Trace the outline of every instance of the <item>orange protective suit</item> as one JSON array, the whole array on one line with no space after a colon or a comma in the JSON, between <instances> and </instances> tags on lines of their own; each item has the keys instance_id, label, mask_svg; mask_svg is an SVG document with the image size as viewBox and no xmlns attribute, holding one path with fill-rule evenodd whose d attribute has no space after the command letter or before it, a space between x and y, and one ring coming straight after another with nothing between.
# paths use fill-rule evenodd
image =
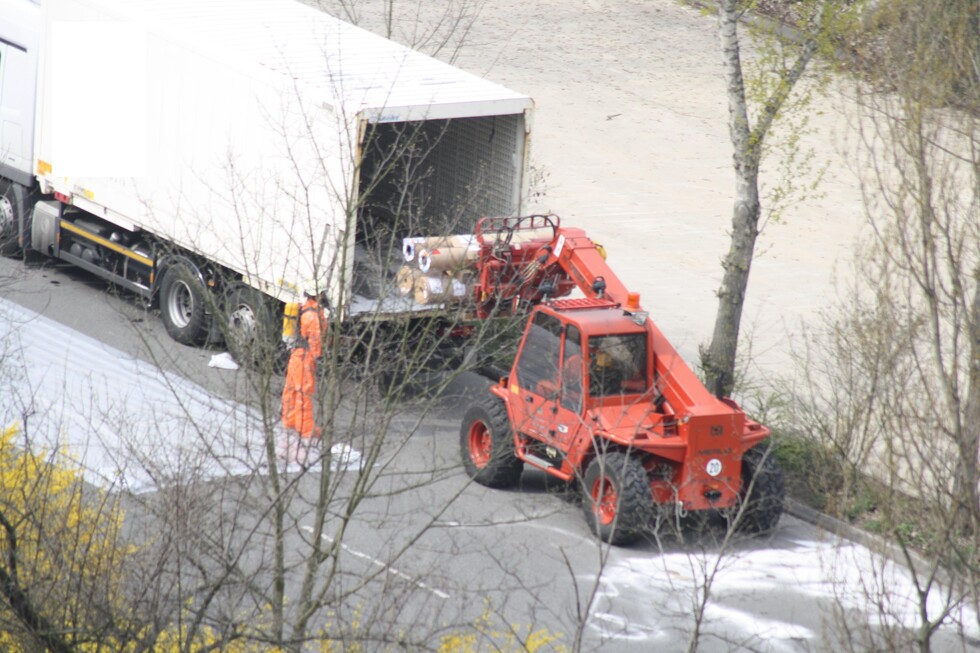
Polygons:
<instances>
[{"instance_id":1,"label":"orange protective suit","mask_svg":"<svg viewBox=\"0 0 980 653\"><path fill-rule=\"evenodd\" d=\"M316 361L321 356L324 325L322 309L314 298L308 298L299 311L299 338L292 351L287 366L285 384L282 397L282 418L283 426L296 432L304 439L319 438L322 430L314 425L313 412L313 404L316 386Z\"/></svg>"}]
</instances>

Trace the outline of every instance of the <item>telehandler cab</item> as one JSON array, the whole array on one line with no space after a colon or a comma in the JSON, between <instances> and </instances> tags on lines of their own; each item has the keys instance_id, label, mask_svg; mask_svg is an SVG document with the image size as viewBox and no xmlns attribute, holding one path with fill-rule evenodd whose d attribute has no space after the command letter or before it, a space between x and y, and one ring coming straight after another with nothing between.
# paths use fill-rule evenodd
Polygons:
<instances>
[{"instance_id":1,"label":"telehandler cab","mask_svg":"<svg viewBox=\"0 0 980 653\"><path fill-rule=\"evenodd\" d=\"M771 433L766 427L748 418L733 401L712 396L648 317L635 294L629 293L607 265L603 251L579 229L562 228L556 215L515 218L485 218L478 223L476 234L480 247L474 296L484 317L499 311L531 311L520 347L509 373L466 412L460 435L461 453L467 473L482 485L499 488L517 484L525 463L582 487L585 516L593 531L604 541L623 545L638 539L649 525L657 505L681 512L718 510L728 512L746 531L765 532L775 527L783 510L784 482L778 463L760 443ZM577 287L585 297L561 299Z\"/></svg>"}]
</instances>

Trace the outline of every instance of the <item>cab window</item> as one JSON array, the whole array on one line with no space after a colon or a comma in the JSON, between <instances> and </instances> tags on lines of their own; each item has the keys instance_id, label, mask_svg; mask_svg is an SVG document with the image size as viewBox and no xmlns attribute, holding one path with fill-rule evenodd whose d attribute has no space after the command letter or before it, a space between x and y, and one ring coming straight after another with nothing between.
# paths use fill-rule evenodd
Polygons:
<instances>
[{"instance_id":1,"label":"cab window","mask_svg":"<svg viewBox=\"0 0 980 653\"><path fill-rule=\"evenodd\" d=\"M560 403L563 408L576 412L581 412L583 365L581 335L579 329L573 325L568 325L566 329L565 345L563 354L561 387L560 392Z\"/></svg>"},{"instance_id":2,"label":"cab window","mask_svg":"<svg viewBox=\"0 0 980 653\"><path fill-rule=\"evenodd\" d=\"M523 389L546 396L554 393L557 389L561 336L561 322L553 316L538 312L529 328L517 367L518 383Z\"/></svg>"},{"instance_id":3,"label":"cab window","mask_svg":"<svg viewBox=\"0 0 980 653\"><path fill-rule=\"evenodd\" d=\"M596 397L644 393L647 389L646 369L647 363L647 336L643 333L589 337L589 395Z\"/></svg>"}]
</instances>

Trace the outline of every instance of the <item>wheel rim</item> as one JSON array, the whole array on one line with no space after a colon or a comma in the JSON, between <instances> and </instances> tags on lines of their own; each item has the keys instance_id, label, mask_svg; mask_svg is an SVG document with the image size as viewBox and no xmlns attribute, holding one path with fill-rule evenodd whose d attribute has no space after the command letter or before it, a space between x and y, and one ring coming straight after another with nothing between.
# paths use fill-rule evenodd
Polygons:
<instances>
[{"instance_id":1,"label":"wheel rim","mask_svg":"<svg viewBox=\"0 0 980 653\"><path fill-rule=\"evenodd\" d=\"M6 196L0 196L0 235L4 235L10 232L12 232L15 225L14 209L12 204Z\"/></svg>"},{"instance_id":2,"label":"wheel rim","mask_svg":"<svg viewBox=\"0 0 980 653\"><path fill-rule=\"evenodd\" d=\"M186 328L190 323L193 315L194 303L191 290L187 283L183 281L176 281L173 286L168 299L168 312L174 325L180 328Z\"/></svg>"},{"instance_id":3,"label":"wheel rim","mask_svg":"<svg viewBox=\"0 0 980 653\"><path fill-rule=\"evenodd\" d=\"M607 477L600 477L595 480L591 489L591 496L595 513L598 517L601 524L605 526L610 524L615 520L618 501L618 496L614 485Z\"/></svg>"},{"instance_id":4,"label":"wheel rim","mask_svg":"<svg viewBox=\"0 0 980 653\"><path fill-rule=\"evenodd\" d=\"M470 457L475 466L482 469L488 465L491 459L492 451L492 439L490 431L486 424L481 421L475 421L470 427L468 440Z\"/></svg>"},{"instance_id":5,"label":"wheel rim","mask_svg":"<svg viewBox=\"0 0 980 653\"><path fill-rule=\"evenodd\" d=\"M250 340L255 332L256 322L255 315L251 307L246 304L239 304L231 314L229 322L232 330L240 341Z\"/></svg>"}]
</instances>

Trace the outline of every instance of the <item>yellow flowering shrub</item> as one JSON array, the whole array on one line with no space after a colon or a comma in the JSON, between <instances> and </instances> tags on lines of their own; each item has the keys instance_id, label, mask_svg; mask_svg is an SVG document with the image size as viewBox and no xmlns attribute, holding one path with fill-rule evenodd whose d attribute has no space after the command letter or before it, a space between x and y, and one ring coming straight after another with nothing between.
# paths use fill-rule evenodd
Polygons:
<instances>
[{"instance_id":1,"label":"yellow flowering shrub","mask_svg":"<svg viewBox=\"0 0 980 653\"><path fill-rule=\"evenodd\" d=\"M477 622L473 624L472 630L448 634L441 638L438 653L567 653L567 648L560 643L561 636L544 629L535 629L531 626L514 626L501 629L493 626L488 609Z\"/></svg>"},{"instance_id":2,"label":"yellow flowering shrub","mask_svg":"<svg viewBox=\"0 0 980 653\"><path fill-rule=\"evenodd\" d=\"M0 652L27 653L46 649L79 653L134 653L147 650L164 653L221 651L228 653L280 653L268 644L240 638L225 642L220 633L204 624L191 633L172 622L158 630L139 622L124 593L125 570L139 552L122 539L123 512L118 497L85 483L79 468L27 450L18 440L20 429L15 425L0 431ZM494 627L489 604L484 615L468 628L443 635L437 643L439 653L565 653L560 636L529 626ZM319 637L321 651L353 653L377 649L376 643L363 645L356 636L362 625L357 620L350 626L355 636L338 640L326 634ZM186 604L184 624L194 622L193 606Z\"/></svg>"},{"instance_id":3,"label":"yellow flowering shrub","mask_svg":"<svg viewBox=\"0 0 980 653\"><path fill-rule=\"evenodd\" d=\"M48 457L32 453L17 445L19 428L15 425L4 429L0 435L0 581L0 645L5 651L37 650L40 637L50 636L67 645L92 641L112 629L112 606L118 594L119 570L128 551L118 543L123 514L114 498L83 484L78 470L56 464Z\"/></svg>"},{"instance_id":4,"label":"yellow flowering shrub","mask_svg":"<svg viewBox=\"0 0 980 653\"><path fill-rule=\"evenodd\" d=\"M59 649L81 653L124 653L150 649L161 653L187 651L194 653L218 650L230 653L277 653L268 646L245 641L222 642L217 632L206 626L196 630L192 638L172 624L155 633L146 625L137 623L122 591L125 566L137 551L122 541L121 532L124 514L116 497L84 483L78 468L26 450L18 442L19 428L15 425L0 431L0 652L29 653L58 645Z\"/></svg>"},{"instance_id":5,"label":"yellow flowering shrub","mask_svg":"<svg viewBox=\"0 0 980 653\"><path fill-rule=\"evenodd\" d=\"M438 653L567 653L568 648L561 643L561 635L552 633L546 629L536 629L532 626L516 626L494 627L492 616L492 608L488 603L484 613L466 629L456 630L442 636L438 643ZM342 641L332 638L326 634L320 638L320 653L363 653L370 651L379 650L376 644L364 645L357 639L359 622L352 625L353 634ZM400 651L405 649L402 645L398 644L380 650Z\"/></svg>"}]
</instances>

